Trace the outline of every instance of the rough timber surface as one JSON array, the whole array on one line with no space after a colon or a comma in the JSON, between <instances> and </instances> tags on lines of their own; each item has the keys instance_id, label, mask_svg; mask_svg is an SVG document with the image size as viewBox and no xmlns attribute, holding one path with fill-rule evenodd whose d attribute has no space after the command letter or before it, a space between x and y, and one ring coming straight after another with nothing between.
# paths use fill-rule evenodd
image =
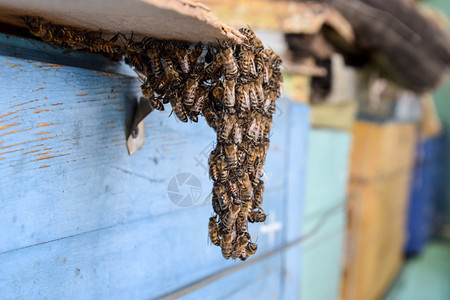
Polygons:
<instances>
[{"instance_id":1,"label":"rough timber surface","mask_svg":"<svg viewBox=\"0 0 450 300\"><path fill-rule=\"evenodd\" d=\"M0 55L0 188L0 285L1 297L8 298L147 299L160 297L228 268L236 263L222 259L219 248L207 245L207 223L212 211L208 196L212 185L205 167L215 136L202 117L198 123L180 124L169 111L152 113L145 122L146 142L141 150L129 157L125 145L125 122L132 114L132 107L139 92L139 83L135 77L22 58L33 55L34 49L17 56ZM267 224L249 225L251 235L257 237L258 249L256 257L299 237L303 188L305 156L308 125L308 107L279 99L265 170L267 174L263 207L268 215ZM295 257L289 252L280 254L231 275L188 296L194 298L209 298L213 286L219 286L223 297L239 298L253 293L288 299L299 282L298 250ZM168 199L168 184L174 176L182 172L194 174L200 181L201 196L193 206L185 208L176 206ZM248 287L240 286L253 274L261 274ZM13 49L19 40L12 39L8 42ZM189 187L183 186L181 192L189 192Z\"/></svg>"},{"instance_id":2,"label":"rough timber surface","mask_svg":"<svg viewBox=\"0 0 450 300\"><path fill-rule=\"evenodd\" d=\"M52 0L0 0L0 22L25 27L20 17L25 15L40 16L58 24L69 25L96 30L100 28L103 32L110 33L122 32L128 34L132 32L136 35L149 36L164 39L174 39L192 41L215 42L230 39L239 42L242 36L232 28L222 23L210 13L208 8L203 5L197 4L187 0L168 0L164 1L158 0L108 0L98 1L84 0L74 1Z\"/></svg>"}]
</instances>

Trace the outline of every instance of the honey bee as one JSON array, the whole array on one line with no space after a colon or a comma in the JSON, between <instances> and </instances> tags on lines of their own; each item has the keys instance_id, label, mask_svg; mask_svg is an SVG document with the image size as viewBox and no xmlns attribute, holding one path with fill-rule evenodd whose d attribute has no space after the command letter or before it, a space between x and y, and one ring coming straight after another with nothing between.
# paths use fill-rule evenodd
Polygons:
<instances>
[{"instance_id":1,"label":"honey bee","mask_svg":"<svg viewBox=\"0 0 450 300\"><path fill-rule=\"evenodd\" d=\"M188 59L190 66L194 66L197 62L203 51L203 47L202 43L197 43L191 50L190 48L188 55Z\"/></svg>"},{"instance_id":2,"label":"honey bee","mask_svg":"<svg viewBox=\"0 0 450 300\"><path fill-rule=\"evenodd\" d=\"M264 48L264 47L261 40L256 36L252 29L248 28L242 28L238 30L248 38L250 44L253 48L254 50L257 54L261 52Z\"/></svg>"},{"instance_id":3,"label":"honey bee","mask_svg":"<svg viewBox=\"0 0 450 300\"><path fill-rule=\"evenodd\" d=\"M210 178L215 182L219 181L219 173L218 168L216 164L213 163L208 165L210 166L209 172Z\"/></svg>"},{"instance_id":4,"label":"honey bee","mask_svg":"<svg viewBox=\"0 0 450 300\"><path fill-rule=\"evenodd\" d=\"M157 110L162 111L164 110L164 105L154 96L153 91L152 91L150 86L147 86L143 88L142 87L142 91L144 98L148 100L152 108Z\"/></svg>"},{"instance_id":5,"label":"honey bee","mask_svg":"<svg viewBox=\"0 0 450 300\"><path fill-rule=\"evenodd\" d=\"M245 251L247 256L251 256L255 254L257 250L257 244L252 242L248 242L248 244L246 246Z\"/></svg>"},{"instance_id":6,"label":"honey bee","mask_svg":"<svg viewBox=\"0 0 450 300\"><path fill-rule=\"evenodd\" d=\"M235 199L238 198L239 194L239 190L238 185L236 181L231 181L230 179L229 184L229 188L232 195Z\"/></svg>"},{"instance_id":7,"label":"honey bee","mask_svg":"<svg viewBox=\"0 0 450 300\"><path fill-rule=\"evenodd\" d=\"M265 222L266 218L266 214L260 209L253 211L249 214L248 219L249 222L253 223L257 222L255 223Z\"/></svg>"},{"instance_id":8,"label":"honey bee","mask_svg":"<svg viewBox=\"0 0 450 300\"><path fill-rule=\"evenodd\" d=\"M193 105L190 110L189 117L192 121L196 122L198 121L198 117L197 116L201 113L205 99L208 95L208 91L202 87L200 86L197 90Z\"/></svg>"},{"instance_id":9,"label":"honey bee","mask_svg":"<svg viewBox=\"0 0 450 300\"><path fill-rule=\"evenodd\" d=\"M226 162L222 159L217 161L217 166L219 177L219 182L224 183L225 183L228 177L228 166Z\"/></svg>"},{"instance_id":10,"label":"honey bee","mask_svg":"<svg viewBox=\"0 0 450 300\"><path fill-rule=\"evenodd\" d=\"M164 71L160 60L159 57L159 52L156 46L153 46L148 49L147 50L147 56L149 59L151 67L153 71L153 74L157 77L161 77Z\"/></svg>"},{"instance_id":11,"label":"honey bee","mask_svg":"<svg viewBox=\"0 0 450 300\"><path fill-rule=\"evenodd\" d=\"M235 169L237 166L237 148L236 144L228 144L230 145L225 145L224 148L225 155L229 170L230 169Z\"/></svg>"},{"instance_id":12,"label":"honey bee","mask_svg":"<svg viewBox=\"0 0 450 300\"><path fill-rule=\"evenodd\" d=\"M218 101L222 101L222 100L224 96L224 89L222 87L218 86L214 88L212 93L214 98L218 100Z\"/></svg>"},{"instance_id":13,"label":"honey bee","mask_svg":"<svg viewBox=\"0 0 450 300\"><path fill-rule=\"evenodd\" d=\"M161 58L161 61L164 61L163 66L165 74L167 75L171 83L178 85L181 81L179 75L179 74L176 70L171 59L167 57L165 58Z\"/></svg>"},{"instance_id":14,"label":"honey bee","mask_svg":"<svg viewBox=\"0 0 450 300\"><path fill-rule=\"evenodd\" d=\"M248 239L245 235L241 235L237 237L235 242L233 246L233 250L231 255L232 259L236 259L242 255L244 252L245 254L245 247L246 247L248 243Z\"/></svg>"},{"instance_id":15,"label":"honey bee","mask_svg":"<svg viewBox=\"0 0 450 300\"><path fill-rule=\"evenodd\" d=\"M243 112L249 111L251 108L251 104L249 96L249 87L246 83L245 85L242 85L238 86L237 91L238 94L237 103L239 110Z\"/></svg>"},{"instance_id":16,"label":"honey bee","mask_svg":"<svg viewBox=\"0 0 450 300\"><path fill-rule=\"evenodd\" d=\"M262 123L264 126L262 132L262 133L264 137L268 137L269 135L272 123L272 118L263 118L263 122Z\"/></svg>"},{"instance_id":17,"label":"honey bee","mask_svg":"<svg viewBox=\"0 0 450 300\"><path fill-rule=\"evenodd\" d=\"M254 62L254 56L253 52L247 49L245 48L247 47L242 47L240 54L239 52L240 64L240 75L244 78L245 78L250 75L250 65L255 63Z\"/></svg>"},{"instance_id":18,"label":"honey bee","mask_svg":"<svg viewBox=\"0 0 450 300\"><path fill-rule=\"evenodd\" d=\"M256 115L252 120L249 126L248 127L246 134L246 137L251 141L256 143L259 136L259 135L261 124L262 119L260 115L258 114L256 114Z\"/></svg>"},{"instance_id":19,"label":"honey bee","mask_svg":"<svg viewBox=\"0 0 450 300\"><path fill-rule=\"evenodd\" d=\"M212 107L210 102L206 103L203 103L202 112L202 114L210 127L217 131L218 129L216 126L216 122L217 116Z\"/></svg>"},{"instance_id":20,"label":"honey bee","mask_svg":"<svg viewBox=\"0 0 450 300\"><path fill-rule=\"evenodd\" d=\"M237 152L238 163L240 167L241 166L245 163L247 156L246 151L241 148L239 148Z\"/></svg>"},{"instance_id":21,"label":"honey bee","mask_svg":"<svg viewBox=\"0 0 450 300\"><path fill-rule=\"evenodd\" d=\"M189 77L187 78L183 94L183 101L184 105L188 107L193 106L196 94L197 89L199 84L198 77L199 75L195 73L191 73Z\"/></svg>"},{"instance_id":22,"label":"honey bee","mask_svg":"<svg viewBox=\"0 0 450 300\"><path fill-rule=\"evenodd\" d=\"M241 208L238 214L238 216L236 222L236 228L239 233L242 233L247 231L248 225L247 219L248 213L248 207L249 205L245 202L243 202L241 206ZM251 207L251 202L250 205Z\"/></svg>"},{"instance_id":23,"label":"honey bee","mask_svg":"<svg viewBox=\"0 0 450 300\"><path fill-rule=\"evenodd\" d=\"M224 95L224 104L226 108L233 108L235 104L235 80L225 80L224 83L225 90Z\"/></svg>"},{"instance_id":24,"label":"honey bee","mask_svg":"<svg viewBox=\"0 0 450 300\"><path fill-rule=\"evenodd\" d=\"M230 233L225 233L221 235L221 240L220 245L223 257L226 259L228 259L231 257L232 253L232 234Z\"/></svg>"},{"instance_id":25,"label":"honey bee","mask_svg":"<svg viewBox=\"0 0 450 300\"><path fill-rule=\"evenodd\" d=\"M22 18L32 34L38 37L47 42L52 42L53 40L53 32L51 23L47 22L41 17L34 17L26 16Z\"/></svg>"},{"instance_id":26,"label":"honey bee","mask_svg":"<svg viewBox=\"0 0 450 300\"><path fill-rule=\"evenodd\" d=\"M221 141L228 141L228 139L233 129L233 127L236 122L236 117L237 116L233 115L226 114L224 117L223 122L224 120L223 125L218 136L220 142Z\"/></svg>"},{"instance_id":27,"label":"honey bee","mask_svg":"<svg viewBox=\"0 0 450 300\"><path fill-rule=\"evenodd\" d=\"M209 237L212 244L218 246L220 245L219 231L219 227L216 220L218 216L214 216L209 219L209 226L208 224L209 232Z\"/></svg>"},{"instance_id":28,"label":"honey bee","mask_svg":"<svg viewBox=\"0 0 450 300\"><path fill-rule=\"evenodd\" d=\"M212 203L213 211L217 214L221 214L222 210L220 206L218 197L217 195L213 193L212 196L212 201L211 199Z\"/></svg>"},{"instance_id":29,"label":"honey bee","mask_svg":"<svg viewBox=\"0 0 450 300\"><path fill-rule=\"evenodd\" d=\"M170 45L170 51L168 51L169 56L176 59L183 73L188 73L190 69L188 54L187 46L186 43L180 42L172 42L167 45Z\"/></svg>"},{"instance_id":30,"label":"honey bee","mask_svg":"<svg viewBox=\"0 0 450 300\"><path fill-rule=\"evenodd\" d=\"M133 41L133 32L129 39L123 34L122 33L118 33L126 42L125 48L126 48L127 53L140 53L144 51L144 44L142 41L140 42Z\"/></svg>"},{"instance_id":31,"label":"honey bee","mask_svg":"<svg viewBox=\"0 0 450 300\"><path fill-rule=\"evenodd\" d=\"M241 207L237 204L232 202L229 207L224 213L222 216L222 220L221 220L224 227L230 230L232 230L231 229L237 218L240 208Z\"/></svg>"},{"instance_id":32,"label":"honey bee","mask_svg":"<svg viewBox=\"0 0 450 300\"><path fill-rule=\"evenodd\" d=\"M251 107L254 111L258 110L259 108L259 103L255 88L253 83L249 83L251 84L248 84L249 89L249 93L248 93L250 101Z\"/></svg>"},{"instance_id":33,"label":"honey bee","mask_svg":"<svg viewBox=\"0 0 450 300\"><path fill-rule=\"evenodd\" d=\"M179 96L178 96L176 92L172 92L170 96L169 100L172 106L173 110L173 111L179 120L183 122L187 122L188 120L187 114L186 113L181 102L181 100Z\"/></svg>"},{"instance_id":34,"label":"honey bee","mask_svg":"<svg viewBox=\"0 0 450 300\"><path fill-rule=\"evenodd\" d=\"M242 142L243 137L242 130L239 123L237 121L234 125L233 133L233 137L234 143L238 145L239 144Z\"/></svg>"},{"instance_id":35,"label":"honey bee","mask_svg":"<svg viewBox=\"0 0 450 300\"><path fill-rule=\"evenodd\" d=\"M221 210L225 210L228 206L230 202L230 200L224 186L220 185L215 185L213 189L213 194L216 195L220 206Z\"/></svg>"},{"instance_id":36,"label":"honey bee","mask_svg":"<svg viewBox=\"0 0 450 300\"><path fill-rule=\"evenodd\" d=\"M249 173L254 173L254 167L257 155L256 150L255 152L255 147L251 146L249 149L249 153L247 157L246 167Z\"/></svg>"},{"instance_id":37,"label":"honey bee","mask_svg":"<svg viewBox=\"0 0 450 300\"><path fill-rule=\"evenodd\" d=\"M256 71L259 75L262 71L263 75L265 72L265 53L266 52L262 51L255 57L255 63ZM267 80L266 82L268 82L268 77Z\"/></svg>"},{"instance_id":38,"label":"honey bee","mask_svg":"<svg viewBox=\"0 0 450 300\"><path fill-rule=\"evenodd\" d=\"M247 173L244 173L243 176L238 177L238 183L240 190L240 195L242 200L247 202L250 201L252 196L253 190L251 182Z\"/></svg>"},{"instance_id":39,"label":"honey bee","mask_svg":"<svg viewBox=\"0 0 450 300\"><path fill-rule=\"evenodd\" d=\"M254 209L259 208L261 205L263 200L264 186L264 181L260 180L258 184L256 186L254 190L253 208Z\"/></svg>"}]
</instances>

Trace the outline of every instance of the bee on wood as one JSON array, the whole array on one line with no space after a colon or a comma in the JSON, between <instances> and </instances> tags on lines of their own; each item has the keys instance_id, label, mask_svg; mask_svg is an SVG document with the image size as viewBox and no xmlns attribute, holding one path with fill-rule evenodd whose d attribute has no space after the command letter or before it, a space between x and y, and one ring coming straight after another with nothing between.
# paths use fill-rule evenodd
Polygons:
<instances>
[{"instance_id":1,"label":"bee on wood","mask_svg":"<svg viewBox=\"0 0 450 300\"><path fill-rule=\"evenodd\" d=\"M248 218L249 222L254 223L256 223L265 222L266 218L266 214L260 209L253 211L249 214Z\"/></svg>"},{"instance_id":2,"label":"bee on wood","mask_svg":"<svg viewBox=\"0 0 450 300\"><path fill-rule=\"evenodd\" d=\"M240 208L241 207L237 204L232 202L229 206L227 210L224 212L222 216L222 220L221 220L223 225L226 229L231 230L233 225L235 222L237 218Z\"/></svg>"},{"instance_id":3,"label":"bee on wood","mask_svg":"<svg viewBox=\"0 0 450 300\"><path fill-rule=\"evenodd\" d=\"M179 120L183 122L187 122L188 120L187 114L186 113L184 109L180 98L177 94L176 92L172 92L170 96L169 100L172 106L173 110L173 111Z\"/></svg>"},{"instance_id":4,"label":"bee on wood","mask_svg":"<svg viewBox=\"0 0 450 300\"><path fill-rule=\"evenodd\" d=\"M236 122L236 117L235 115L231 115L227 114L224 116L223 125L219 133L218 138L220 142L227 141L233 129L233 127Z\"/></svg>"},{"instance_id":5,"label":"bee on wood","mask_svg":"<svg viewBox=\"0 0 450 300\"><path fill-rule=\"evenodd\" d=\"M234 107L235 103L235 80L225 80L224 83L224 91L225 89L224 96L224 106L229 109Z\"/></svg>"},{"instance_id":6,"label":"bee on wood","mask_svg":"<svg viewBox=\"0 0 450 300\"><path fill-rule=\"evenodd\" d=\"M247 201L245 202L251 201L253 190L251 182L247 173L244 173L243 176L239 177L238 178L238 183L240 190L241 201Z\"/></svg>"},{"instance_id":7,"label":"bee on wood","mask_svg":"<svg viewBox=\"0 0 450 300\"><path fill-rule=\"evenodd\" d=\"M145 48L145 44L144 41L139 42L133 41L133 32L129 39L123 34L122 33L118 33L125 41L125 48L127 53L139 53L137 54L144 52Z\"/></svg>"},{"instance_id":8,"label":"bee on wood","mask_svg":"<svg viewBox=\"0 0 450 300\"><path fill-rule=\"evenodd\" d=\"M32 34L40 38L46 42L52 42L53 40L53 27L51 23L47 22L41 17L36 17L26 16L22 18Z\"/></svg>"},{"instance_id":9,"label":"bee on wood","mask_svg":"<svg viewBox=\"0 0 450 300\"><path fill-rule=\"evenodd\" d=\"M237 166L237 148L236 144L230 144L224 146L224 150L227 164L229 169L235 169Z\"/></svg>"},{"instance_id":10,"label":"bee on wood","mask_svg":"<svg viewBox=\"0 0 450 300\"><path fill-rule=\"evenodd\" d=\"M232 253L232 248L233 250L232 243L232 234L230 233L225 233L221 235L221 240L220 245L222 252L222 254L225 259L229 259L231 257Z\"/></svg>"},{"instance_id":11,"label":"bee on wood","mask_svg":"<svg viewBox=\"0 0 450 300\"><path fill-rule=\"evenodd\" d=\"M254 190L254 194L253 205L252 204L253 209L259 208L261 205L263 200L264 186L264 181L260 180L258 184L256 186Z\"/></svg>"},{"instance_id":12,"label":"bee on wood","mask_svg":"<svg viewBox=\"0 0 450 300\"><path fill-rule=\"evenodd\" d=\"M248 243L248 239L245 235L241 235L237 237L233 247L232 256L231 254L232 259L236 259L240 257L244 252L245 254L245 247L246 247Z\"/></svg>"},{"instance_id":13,"label":"bee on wood","mask_svg":"<svg viewBox=\"0 0 450 300\"><path fill-rule=\"evenodd\" d=\"M214 216L209 219L209 226L208 224L209 230L209 237L212 244L218 246L220 245L219 231L219 227L216 220L218 216Z\"/></svg>"}]
</instances>

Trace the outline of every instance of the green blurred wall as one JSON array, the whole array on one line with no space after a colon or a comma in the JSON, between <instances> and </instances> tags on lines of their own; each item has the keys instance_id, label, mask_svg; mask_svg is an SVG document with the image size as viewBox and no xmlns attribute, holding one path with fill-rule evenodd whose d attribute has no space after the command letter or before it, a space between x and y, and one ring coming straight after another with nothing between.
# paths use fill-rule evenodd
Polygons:
<instances>
[{"instance_id":1,"label":"green blurred wall","mask_svg":"<svg viewBox=\"0 0 450 300\"><path fill-rule=\"evenodd\" d=\"M446 218L448 226L450 226L450 160L450 79L446 83L441 86L434 94L435 101L439 116L447 132L447 165L446 192L447 196L446 203ZM428 6L442 10L447 16L450 20L450 0L432 0L428 1L423 1L422 4Z\"/></svg>"}]
</instances>

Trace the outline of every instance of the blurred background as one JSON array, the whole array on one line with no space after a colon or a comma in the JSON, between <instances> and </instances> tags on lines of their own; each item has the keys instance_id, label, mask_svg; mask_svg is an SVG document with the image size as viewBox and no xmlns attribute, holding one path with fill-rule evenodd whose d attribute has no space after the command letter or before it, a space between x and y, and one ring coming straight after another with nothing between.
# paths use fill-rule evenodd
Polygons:
<instances>
[{"instance_id":1,"label":"blurred background","mask_svg":"<svg viewBox=\"0 0 450 300\"><path fill-rule=\"evenodd\" d=\"M406 0L390 1L353 0L349 1L225 1L205 1L220 19L234 26L250 26L265 43L282 55L284 63L284 96L310 106L310 127L308 135L305 196L302 228L307 228L316 222L323 222L324 214L334 210L324 218L330 223L306 240L302 249L300 299L450 299L450 148L450 83L447 77L450 64L449 28L450 2L445 0L419 1ZM347 208L341 213L335 208L342 204Z\"/></svg>"}]
</instances>

